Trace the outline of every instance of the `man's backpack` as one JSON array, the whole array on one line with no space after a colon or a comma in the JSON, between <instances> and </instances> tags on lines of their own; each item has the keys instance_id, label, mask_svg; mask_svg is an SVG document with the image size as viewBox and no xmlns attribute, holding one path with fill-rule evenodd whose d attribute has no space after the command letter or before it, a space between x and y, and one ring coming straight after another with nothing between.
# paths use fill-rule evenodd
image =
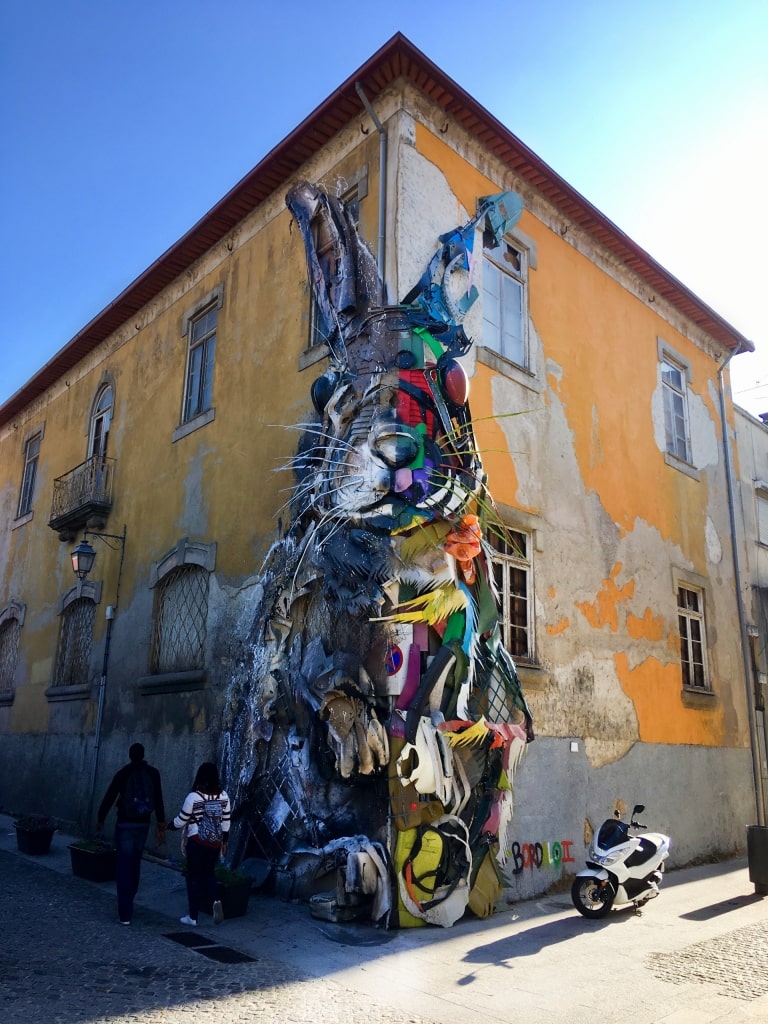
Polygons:
<instances>
[{"instance_id":1,"label":"man's backpack","mask_svg":"<svg viewBox=\"0 0 768 1024\"><path fill-rule=\"evenodd\" d=\"M123 793L123 811L127 820L140 821L147 821L154 809L154 785L152 776L146 764L133 765L127 776Z\"/></svg>"},{"instance_id":2,"label":"man's backpack","mask_svg":"<svg viewBox=\"0 0 768 1024\"><path fill-rule=\"evenodd\" d=\"M222 824L223 812L223 803L218 797L207 799L202 793L198 793L202 801L202 805L197 823L199 842L212 846L221 844L223 836Z\"/></svg>"}]
</instances>

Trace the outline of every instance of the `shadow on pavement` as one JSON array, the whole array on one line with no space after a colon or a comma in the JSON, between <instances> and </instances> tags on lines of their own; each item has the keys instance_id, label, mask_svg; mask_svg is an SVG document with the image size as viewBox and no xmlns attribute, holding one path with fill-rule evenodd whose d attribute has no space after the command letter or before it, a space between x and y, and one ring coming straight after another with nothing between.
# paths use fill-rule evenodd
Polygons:
<instances>
[{"instance_id":1,"label":"shadow on pavement","mask_svg":"<svg viewBox=\"0 0 768 1024\"><path fill-rule=\"evenodd\" d=\"M486 944L476 946L466 952L462 959L463 963L483 965L492 964L513 969L513 964L509 962L520 957L534 956L544 948L551 949L554 945L581 937L587 932L594 933L607 927L616 928L633 917L631 907L629 914L623 910L612 912L606 919L589 921L579 916L553 921L526 929ZM463 977L459 983L463 985L471 984L475 975L470 974Z\"/></svg>"},{"instance_id":2,"label":"shadow on pavement","mask_svg":"<svg viewBox=\"0 0 768 1024\"><path fill-rule=\"evenodd\" d=\"M705 921L761 901L764 897L755 894L741 896L725 901L703 907L691 912L680 915L681 919L695 921Z\"/></svg>"}]
</instances>

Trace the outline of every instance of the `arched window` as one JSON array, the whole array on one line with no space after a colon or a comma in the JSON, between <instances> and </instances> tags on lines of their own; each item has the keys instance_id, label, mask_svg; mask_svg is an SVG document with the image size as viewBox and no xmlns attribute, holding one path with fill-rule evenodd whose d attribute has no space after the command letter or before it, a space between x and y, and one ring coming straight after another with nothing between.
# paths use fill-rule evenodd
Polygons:
<instances>
[{"instance_id":1,"label":"arched window","mask_svg":"<svg viewBox=\"0 0 768 1024\"><path fill-rule=\"evenodd\" d=\"M14 677L18 660L22 627L24 615L24 607L14 604L0 611L0 694L7 694L12 693L14 686Z\"/></svg>"},{"instance_id":2,"label":"arched window","mask_svg":"<svg viewBox=\"0 0 768 1024\"><path fill-rule=\"evenodd\" d=\"M208 605L209 571L198 565L186 564L174 568L159 581L156 591L151 663L151 673L185 672L203 668L205 663L205 646Z\"/></svg>"},{"instance_id":3,"label":"arched window","mask_svg":"<svg viewBox=\"0 0 768 1024\"><path fill-rule=\"evenodd\" d=\"M61 623L55 675L53 683L54 687L87 686L90 681L90 664L93 642L93 630L95 614L95 603L90 597L80 596L66 604L61 614Z\"/></svg>"},{"instance_id":4,"label":"arched window","mask_svg":"<svg viewBox=\"0 0 768 1024\"><path fill-rule=\"evenodd\" d=\"M138 679L141 693L161 693L178 692L204 688L207 676L206 659L207 625L211 577L215 569L217 545L183 537L163 557L151 565L149 584L154 591L154 603L149 664L149 674Z\"/></svg>"},{"instance_id":5,"label":"arched window","mask_svg":"<svg viewBox=\"0 0 768 1024\"><path fill-rule=\"evenodd\" d=\"M108 438L113 411L113 387L109 384L104 384L97 395L92 411L89 434L88 458L95 456L103 459L107 453Z\"/></svg>"}]
</instances>

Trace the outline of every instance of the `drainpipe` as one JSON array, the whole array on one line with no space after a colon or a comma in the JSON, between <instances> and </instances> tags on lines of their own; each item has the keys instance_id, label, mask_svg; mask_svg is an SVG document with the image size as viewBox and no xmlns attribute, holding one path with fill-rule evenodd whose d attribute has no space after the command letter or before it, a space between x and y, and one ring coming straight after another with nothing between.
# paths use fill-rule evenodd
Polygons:
<instances>
[{"instance_id":1,"label":"drainpipe","mask_svg":"<svg viewBox=\"0 0 768 1024\"><path fill-rule=\"evenodd\" d=\"M120 584L124 559L126 526L121 537L122 545L117 579L115 605L106 607L107 625L101 677L99 685L96 723L95 728L94 748L91 773L89 799L86 823L86 829L89 835L92 824L92 817L95 798L95 791L100 753L103 720L108 674L108 667L113 623L119 600Z\"/></svg>"},{"instance_id":2,"label":"drainpipe","mask_svg":"<svg viewBox=\"0 0 768 1024\"><path fill-rule=\"evenodd\" d=\"M387 290L385 280L386 230L387 209L386 204L387 176L387 134L366 96L360 83L356 81L355 88L364 106L379 134L380 145L378 225L378 236L377 267L382 289L382 304L387 302Z\"/></svg>"},{"instance_id":3,"label":"drainpipe","mask_svg":"<svg viewBox=\"0 0 768 1024\"><path fill-rule=\"evenodd\" d=\"M765 825L765 805L760 768L756 718L754 704L754 691L751 654L744 610L738 547L730 446L726 416L725 387L723 374L731 359L740 352L740 344L723 362L718 369L719 385L719 395L730 526L737 604L746 690L750 737L750 743L757 815L757 824Z\"/></svg>"}]
</instances>

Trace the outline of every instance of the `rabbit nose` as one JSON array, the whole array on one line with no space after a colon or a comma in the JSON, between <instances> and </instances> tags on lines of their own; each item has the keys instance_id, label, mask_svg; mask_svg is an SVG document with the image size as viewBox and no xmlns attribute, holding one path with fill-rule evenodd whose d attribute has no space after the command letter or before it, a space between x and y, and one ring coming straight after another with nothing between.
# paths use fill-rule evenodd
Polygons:
<instances>
[{"instance_id":1,"label":"rabbit nose","mask_svg":"<svg viewBox=\"0 0 768 1024\"><path fill-rule=\"evenodd\" d=\"M382 424L371 432L369 439L369 444L372 451L389 467L395 469L407 466L414 462L419 453L421 446L419 439L404 426L395 424Z\"/></svg>"}]
</instances>

